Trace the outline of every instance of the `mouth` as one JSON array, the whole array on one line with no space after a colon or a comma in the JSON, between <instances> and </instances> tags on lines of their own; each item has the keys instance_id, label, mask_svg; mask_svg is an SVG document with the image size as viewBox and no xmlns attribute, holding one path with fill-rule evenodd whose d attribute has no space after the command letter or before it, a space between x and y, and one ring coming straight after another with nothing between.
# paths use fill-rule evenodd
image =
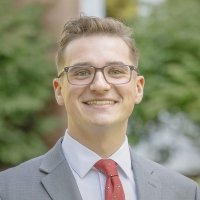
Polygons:
<instances>
[{"instance_id":1,"label":"mouth","mask_svg":"<svg viewBox=\"0 0 200 200\"><path fill-rule=\"evenodd\" d=\"M100 106L109 105L113 105L117 103L118 102L114 100L100 99L96 99L94 100L90 100L82 102L87 105L96 105Z\"/></svg>"}]
</instances>

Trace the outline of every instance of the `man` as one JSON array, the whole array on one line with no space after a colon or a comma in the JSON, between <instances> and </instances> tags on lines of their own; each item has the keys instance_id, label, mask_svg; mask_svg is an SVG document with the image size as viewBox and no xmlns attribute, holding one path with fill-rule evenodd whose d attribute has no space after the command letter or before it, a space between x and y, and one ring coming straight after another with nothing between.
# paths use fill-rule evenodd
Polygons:
<instances>
[{"instance_id":1,"label":"man","mask_svg":"<svg viewBox=\"0 0 200 200\"><path fill-rule=\"evenodd\" d=\"M125 200L200 200L200 194L199 189L195 183L187 178L175 172L169 170L151 161L141 158L133 153L129 147L126 135L128 119L134 109L134 105L140 103L143 97L144 77L138 74L138 57L136 48L131 38L131 30L120 22L110 18L102 19L84 16L67 22L64 28L62 37L58 51L57 60L58 78L54 79L53 83L56 99L58 104L65 107L68 116L67 121L68 127L64 135L51 150L44 155L7 170L0 174L0 200L51 200L112 200L110 199Z\"/></svg>"}]
</instances>

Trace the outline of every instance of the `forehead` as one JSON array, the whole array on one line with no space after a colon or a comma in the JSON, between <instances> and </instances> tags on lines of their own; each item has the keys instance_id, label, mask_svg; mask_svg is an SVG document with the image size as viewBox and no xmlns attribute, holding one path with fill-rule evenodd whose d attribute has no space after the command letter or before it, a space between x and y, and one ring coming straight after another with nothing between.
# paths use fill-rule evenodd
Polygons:
<instances>
[{"instance_id":1,"label":"forehead","mask_svg":"<svg viewBox=\"0 0 200 200\"><path fill-rule=\"evenodd\" d=\"M115 37L107 35L94 35L90 36L87 36L76 39L70 42L63 52L63 57L65 61L65 66L68 65L72 65L78 62L90 62L96 64L96 63L100 64L104 64L106 62L118 61L122 62L126 62L126 64L132 64L130 56L130 51L128 45L119 37Z\"/></svg>"}]
</instances>

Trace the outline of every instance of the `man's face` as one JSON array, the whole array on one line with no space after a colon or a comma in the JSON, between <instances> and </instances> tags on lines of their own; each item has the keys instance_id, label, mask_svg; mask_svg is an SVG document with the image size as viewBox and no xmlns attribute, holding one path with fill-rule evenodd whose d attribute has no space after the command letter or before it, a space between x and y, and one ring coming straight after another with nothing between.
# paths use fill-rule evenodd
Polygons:
<instances>
[{"instance_id":1,"label":"man's face","mask_svg":"<svg viewBox=\"0 0 200 200\"><path fill-rule=\"evenodd\" d=\"M98 70L92 83L88 85L73 85L68 82L66 73L64 74L62 82L59 82L56 78L54 81L54 88L57 101L60 105L64 104L68 115L68 128L72 133L74 129L80 127L80 131L83 128L88 129L93 126L110 127L118 125L123 125L127 123L128 119L131 114L135 104L139 103L141 101L143 93L144 79L142 76L138 76L134 70L132 73L131 81L128 83L119 85L115 85L107 83L101 71ZM102 35L94 35L92 36L82 37L74 40L69 43L64 52L65 61L65 66L73 66L82 63L86 63L97 68L101 68L109 63L121 63L129 65L135 65L131 59L129 48L121 38Z\"/></svg>"}]
</instances>

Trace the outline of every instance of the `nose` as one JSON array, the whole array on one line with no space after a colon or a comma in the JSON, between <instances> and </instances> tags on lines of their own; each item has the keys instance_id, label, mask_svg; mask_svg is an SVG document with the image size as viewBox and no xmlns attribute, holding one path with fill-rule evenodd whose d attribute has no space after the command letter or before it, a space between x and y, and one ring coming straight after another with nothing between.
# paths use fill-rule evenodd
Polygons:
<instances>
[{"instance_id":1,"label":"nose","mask_svg":"<svg viewBox=\"0 0 200 200\"><path fill-rule=\"evenodd\" d=\"M99 92L101 93L107 91L111 88L111 85L106 81L104 76L102 72L101 71L97 71L94 77L93 81L90 86L90 89L93 91Z\"/></svg>"}]
</instances>

